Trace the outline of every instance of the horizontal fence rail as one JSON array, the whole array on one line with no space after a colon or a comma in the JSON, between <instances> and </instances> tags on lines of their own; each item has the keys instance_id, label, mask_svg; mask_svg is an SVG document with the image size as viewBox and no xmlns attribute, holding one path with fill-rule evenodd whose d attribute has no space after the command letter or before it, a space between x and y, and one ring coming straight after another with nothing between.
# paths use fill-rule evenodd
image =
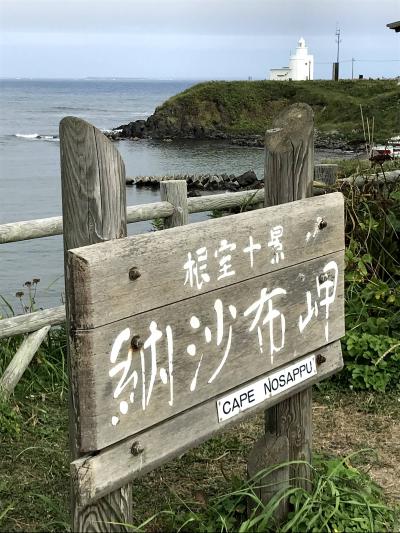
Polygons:
<instances>
[{"instance_id":1,"label":"horizontal fence rail","mask_svg":"<svg viewBox=\"0 0 400 533\"><path fill-rule=\"evenodd\" d=\"M0 320L0 339L39 330L46 325L55 326L65 323L66 315L65 306L63 305L57 307L16 316Z\"/></svg>"},{"instance_id":2,"label":"horizontal fence rail","mask_svg":"<svg viewBox=\"0 0 400 533\"><path fill-rule=\"evenodd\" d=\"M59 235L63 234L62 216L48 218L8 223L0 225L0 244L4 244L8 243ZM263 202L264 195L263 189L219 194L193 198L188 198L188 210L190 214L218 209L226 209L243 205L253 205ZM168 202L164 201L127 207L127 222L132 223L146 221L158 218L164 218L173 215L174 207Z\"/></svg>"},{"instance_id":3,"label":"horizontal fence rail","mask_svg":"<svg viewBox=\"0 0 400 533\"><path fill-rule=\"evenodd\" d=\"M62 216L0 224L0 244L10 243L59 235L63 234ZM188 208L189 214L220 209L226 209L243 205L253 205L263 202L263 189L218 194L192 198L188 198ZM133 223L147 221L157 218L163 218L173 215L173 206L168 202L156 202L127 207L127 223ZM368 181L377 181L381 183L394 182L400 179L400 171L391 171L384 174L351 177L337 180L338 185L347 183L353 185L358 186ZM313 181L313 195L323 194L325 190L329 190L333 186L319 181Z\"/></svg>"}]
</instances>

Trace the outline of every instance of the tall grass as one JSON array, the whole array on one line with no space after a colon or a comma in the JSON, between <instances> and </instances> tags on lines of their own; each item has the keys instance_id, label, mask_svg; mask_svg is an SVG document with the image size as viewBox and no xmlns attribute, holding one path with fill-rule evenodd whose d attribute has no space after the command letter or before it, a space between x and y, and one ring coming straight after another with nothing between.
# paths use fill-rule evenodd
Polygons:
<instances>
[{"instance_id":1,"label":"tall grass","mask_svg":"<svg viewBox=\"0 0 400 533\"><path fill-rule=\"evenodd\" d=\"M160 530L167 531L239 533L254 532L326 532L363 531L373 533L381 531L395 531L399 524L399 510L388 507L384 502L382 491L360 467L355 466L370 450L362 450L340 459L332 459L315 456L313 465L309 465L313 474L313 488L309 491L296 487L293 479L290 486L279 491L266 503L262 502L258 496L258 489L266 485L260 485L260 479L264 481L273 470L292 464L309 464L302 461L297 461L275 466L258 473L255 477L245 482L236 480L233 484L232 490L202 503L184 501L175 494L176 505L153 515L140 524L128 526L134 531ZM290 501L290 512L282 524L275 521L275 513L282 499Z\"/></svg>"}]
</instances>

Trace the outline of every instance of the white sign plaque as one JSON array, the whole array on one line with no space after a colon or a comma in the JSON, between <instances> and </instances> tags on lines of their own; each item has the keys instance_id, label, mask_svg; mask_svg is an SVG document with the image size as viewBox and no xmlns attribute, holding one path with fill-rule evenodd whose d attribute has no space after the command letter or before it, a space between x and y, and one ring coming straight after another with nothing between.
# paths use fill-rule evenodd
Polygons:
<instances>
[{"instance_id":1,"label":"white sign plaque","mask_svg":"<svg viewBox=\"0 0 400 533\"><path fill-rule=\"evenodd\" d=\"M221 422L233 417L246 410L284 391L293 387L317 374L315 355L311 355L298 361L291 365L269 374L258 380L245 386L222 398L217 401L218 420Z\"/></svg>"}]
</instances>

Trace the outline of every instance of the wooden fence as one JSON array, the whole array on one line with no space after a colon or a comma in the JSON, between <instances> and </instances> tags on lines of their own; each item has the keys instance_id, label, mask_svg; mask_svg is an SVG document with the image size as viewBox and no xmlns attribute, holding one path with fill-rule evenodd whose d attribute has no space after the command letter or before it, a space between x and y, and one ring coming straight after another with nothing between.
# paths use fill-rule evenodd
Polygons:
<instances>
[{"instance_id":1,"label":"wooden fence","mask_svg":"<svg viewBox=\"0 0 400 533\"><path fill-rule=\"evenodd\" d=\"M50 236L64 233L65 254L71 249L126 236L126 223L163 218L166 229L186 224L190 213L261 204L272 206L305 198L324 191L328 185L319 182L312 184L315 171L319 177L321 169L314 170L313 147L313 119L311 109L307 106L300 104L292 107L278 118L277 127L266 133L265 189L192 198L186 198L186 186L172 182L161 183L161 202L125 208L125 174L123 162L115 148L98 130L80 120L70 117L61 121L60 130L63 194L63 219L59 217L0 225L0 244ZM129 457L142 454L137 446L127 438L97 454L85 455L77 434L76 422L79 412L77 397L76 369L70 367L71 390L70 407L71 417L70 430L72 459L71 472L73 489L72 514L72 531L124 531L128 529L121 524L131 522L131 480L194 445L192 440L178 446L173 437L165 445L163 455L153 443L167 436L161 433L155 437L151 430L147 437L150 450L138 471L134 471L131 464L120 462L119 476L117 470L106 472L105 465L110 465L123 448L129 445ZM322 349L321 361L330 360L317 377L297 392L280 396L276 402L271 401L266 412L266 432L250 455L248 465L250 474L271 463L297 460L311 460L311 384L339 369L341 364L341 353L338 341L343 327L337 322L334 343ZM51 327L65 323L66 318L65 306L0 320L0 338L28 333L0 381L0 386L9 395ZM297 477L301 486L309 487L309 473L305 465L293 465L276 472L274 490L287 484L289 477ZM71 272L66 270L66 304L70 321L77 304L72 298L73 291ZM197 443L211 436L208 428L202 427ZM287 514L288 502L283 501L277 519ZM325 220L321 219L315 231L320 233L326 226ZM76 325L70 322L66 326L69 336ZM266 501L272 494L265 489L261 496ZM68 349L73 350L73 341L70 337Z\"/></svg>"},{"instance_id":2,"label":"wooden fence","mask_svg":"<svg viewBox=\"0 0 400 533\"><path fill-rule=\"evenodd\" d=\"M19 380L45 338L50 327L57 326L64 324L66 319L65 306L62 305L48 309L11 317L0 321L0 339L23 334L30 334L25 338L12 361L0 379L0 386L6 394L11 394ZM4 244L36 239L63 234L63 216L53 217L0 224L0 245ZM258 206L264 204L264 189L260 189L229 193L224 193L187 199L187 214L209 212L215 210L227 210L244 206ZM133 223L153 220L159 218L166 220L173 215L175 208L168 200L151 203L126 207L126 220L128 224ZM315 165L314 172L313 195L324 194L332 184L337 171L337 165L333 164Z\"/></svg>"}]
</instances>

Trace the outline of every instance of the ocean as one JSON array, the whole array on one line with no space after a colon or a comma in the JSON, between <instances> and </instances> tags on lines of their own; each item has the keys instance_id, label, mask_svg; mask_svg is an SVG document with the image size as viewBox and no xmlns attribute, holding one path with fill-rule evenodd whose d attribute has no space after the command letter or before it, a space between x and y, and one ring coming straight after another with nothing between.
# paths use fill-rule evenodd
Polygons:
<instances>
[{"instance_id":1,"label":"ocean","mask_svg":"<svg viewBox=\"0 0 400 533\"><path fill-rule=\"evenodd\" d=\"M85 119L100 129L110 129L137 119L144 119L154 112L155 108L170 97L193 85L196 81L102 80L93 79L81 80L4 80L0 81L0 224L9 222L61 215L61 195L58 126L63 117L71 115ZM176 141L169 143L152 140L129 141L123 140L115 143L125 162L127 176L152 175L170 175L186 173L242 173L252 168L261 179L263 170L263 149L238 147L222 142ZM23 290L24 283L34 278L40 279L36 297L38 307L46 308L60 304L63 300L63 257L61 236L0 245L0 296L7 300L17 312L21 312L21 303L16 297L16 292ZM159 200L159 191L127 187L127 205L135 205ZM151 223L138 223L127 226L129 234L151 231ZM204 219L207 214L192 215L191 221ZM0 313L6 314L6 306L3 300L0 304Z\"/></svg>"}]
</instances>

